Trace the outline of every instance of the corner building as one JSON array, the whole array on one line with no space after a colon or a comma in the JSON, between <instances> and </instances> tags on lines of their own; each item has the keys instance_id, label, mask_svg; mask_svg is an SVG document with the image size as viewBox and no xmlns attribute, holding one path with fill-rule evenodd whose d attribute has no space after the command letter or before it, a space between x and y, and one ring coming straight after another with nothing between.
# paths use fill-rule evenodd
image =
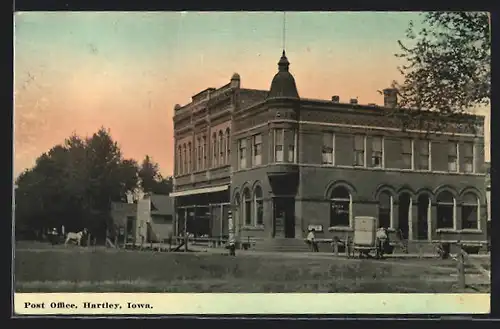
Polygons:
<instances>
[{"instance_id":1,"label":"corner building","mask_svg":"<svg viewBox=\"0 0 500 329\"><path fill-rule=\"evenodd\" d=\"M413 245L439 241L459 241L479 245L486 241L487 210L486 205L484 150L484 117L470 115L464 118L472 124L450 120L438 134L428 134L417 127L433 126L437 121L433 112L424 112L420 123L410 122L403 128L405 110L396 108L397 92L392 89L384 89L384 106L358 104L355 98L343 104L336 95L330 100L307 99L299 97L294 78L289 71L289 62L284 51L269 91L240 88L240 76L236 73L227 85L218 89L210 88L192 97L192 102L182 107L176 104L174 119L175 143L175 188L178 233L184 230L215 236L226 236L228 209L232 210L237 236L244 240L250 237L257 240L304 239L309 227L315 227L319 238L344 237L353 233L353 217L358 216L375 216L395 234Z\"/></svg>"}]
</instances>

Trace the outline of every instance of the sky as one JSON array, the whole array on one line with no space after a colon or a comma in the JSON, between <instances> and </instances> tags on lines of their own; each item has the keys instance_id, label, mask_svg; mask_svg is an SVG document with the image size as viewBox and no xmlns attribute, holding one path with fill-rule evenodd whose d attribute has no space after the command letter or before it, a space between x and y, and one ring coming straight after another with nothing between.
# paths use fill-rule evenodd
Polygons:
<instances>
[{"instance_id":1,"label":"sky","mask_svg":"<svg viewBox=\"0 0 500 329\"><path fill-rule=\"evenodd\" d=\"M208 87L220 87L228 83L234 72L240 73L242 87L268 90L283 48L283 13L269 12L21 12L14 16L14 176L34 165L36 158L74 133L81 136L90 136L102 126L109 129L113 138L119 143L124 156L141 162L146 154L159 164L162 175L170 175L173 171L173 109L176 103L183 105L189 102L191 96ZM383 104L383 98L377 91L389 86L393 80L401 80L397 67L403 63L393 55L399 51L397 39L403 39L410 20L422 20L417 12L294 12L286 14L285 48L300 97L328 99L337 94L343 102L357 97L361 104ZM486 116L486 160L489 161L489 109L478 112Z\"/></svg>"}]
</instances>

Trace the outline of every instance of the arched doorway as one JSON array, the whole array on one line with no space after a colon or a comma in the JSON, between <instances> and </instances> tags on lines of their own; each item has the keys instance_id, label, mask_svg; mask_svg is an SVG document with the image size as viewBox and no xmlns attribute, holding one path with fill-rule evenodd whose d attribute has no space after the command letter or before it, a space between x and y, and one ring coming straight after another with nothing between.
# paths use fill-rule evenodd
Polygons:
<instances>
[{"instance_id":1,"label":"arched doorway","mask_svg":"<svg viewBox=\"0 0 500 329\"><path fill-rule=\"evenodd\" d=\"M401 238L406 240L410 238L410 228L411 206L411 194L404 192L399 195L398 202L399 207L398 215L399 231L400 229Z\"/></svg>"},{"instance_id":2,"label":"arched doorway","mask_svg":"<svg viewBox=\"0 0 500 329\"><path fill-rule=\"evenodd\" d=\"M430 230L431 207L431 200L429 194L422 194L418 196L417 204L418 202L417 217L417 240L431 240L430 234L431 228Z\"/></svg>"}]
</instances>

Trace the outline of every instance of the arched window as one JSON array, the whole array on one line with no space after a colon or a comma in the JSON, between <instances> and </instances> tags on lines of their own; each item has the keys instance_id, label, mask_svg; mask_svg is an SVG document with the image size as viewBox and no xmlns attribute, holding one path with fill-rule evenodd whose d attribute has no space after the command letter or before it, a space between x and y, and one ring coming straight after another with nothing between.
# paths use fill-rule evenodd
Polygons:
<instances>
[{"instance_id":1,"label":"arched window","mask_svg":"<svg viewBox=\"0 0 500 329\"><path fill-rule=\"evenodd\" d=\"M223 132L221 131L219 131L219 144L220 164L221 165L225 164L225 152L224 139Z\"/></svg>"},{"instance_id":2,"label":"arched window","mask_svg":"<svg viewBox=\"0 0 500 329\"><path fill-rule=\"evenodd\" d=\"M192 170L192 145L190 141L188 144L188 167L187 172L191 172Z\"/></svg>"},{"instance_id":3,"label":"arched window","mask_svg":"<svg viewBox=\"0 0 500 329\"><path fill-rule=\"evenodd\" d=\"M179 144L178 151L178 157L177 170L177 174L182 174L183 170L182 172L182 148Z\"/></svg>"},{"instance_id":4,"label":"arched window","mask_svg":"<svg viewBox=\"0 0 500 329\"><path fill-rule=\"evenodd\" d=\"M183 171L184 174L187 173L187 151L186 144L183 144L183 153L184 151L183 157L184 155Z\"/></svg>"},{"instance_id":5,"label":"arched window","mask_svg":"<svg viewBox=\"0 0 500 329\"><path fill-rule=\"evenodd\" d=\"M256 186L254 190L254 211L256 219L256 225L263 225L263 195L262 190L260 186Z\"/></svg>"},{"instance_id":6,"label":"arched window","mask_svg":"<svg viewBox=\"0 0 500 329\"><path fill-rule=\"evenodd\" d=\"M480 210L479 201L476 195L469 192L464 195L462 199L463 201L461 209L462 229L480 229L480 222L479 218Z\"/></svg>"},{"instance_id":7,"label":"arched window","mask_svg":"<svg viewBox=\"0 0 500 329\"><path fill-rule=\"evenodd\" d=\"M231 161L230 154L231 147L230 136L230 130L228 127L226 130L226 137L225 135L226 141L226 158L228 163L232 162Z\"/></svg>"},{"instance_id":8,"label":"arched window","mask_svg":"<svg viewBox=\"0 0 500 329\"><path fill-rule=\"evenodd\" d=\"M330 226L350 226L350 218L352 211L352 198L349 192L346 188L342 186L338 186L332 191L331 196L330 204L331 208L330 215Z\"/></svg>"},{"instance_id":9,"label":"arched window","mask_svg":"<svg viewBox=\"0 0 500 329\"><path fill-rule=\"evenodd\" d=\"M217 136L215 132L214 132L212 136L212 140L213 156L213 160L212 167L216 167L217 165L218 160L217 151Z\"/></svg>"},{"instance_id":10,"label":"arched window","mask_svg":"<svg viewBox=\"0 0 500 329\"><path fill-rule=\"evenodd\" d=\"M250 226L252 221L251 218L251 205L252 201L251 199L250 190L246 187L243 193L243 215L245 226Z\"/></svg>"},{"instance_id":11,"label":"arched window","mask_svg":"<svg viewBox=\"0 0 500 329\"><path fill-rule=\"evenodd\" d=\"M455 221L455 200L452 194L448 191L444 191L437 195L437 229L453 229Z\"/></svg>"},{"instance_id":12,"label":"arched window","mask_svg":"<svg viewBox=\"0 0 500 329\"><path fill-rule=\"evenodd\" d=\"M380 193L379 200L379 225L383 226L385 228L391 228L392 226L392 216L393 202L393 198L391 194L387 192L383 191L385 192Z\"/></svg>"}]
</instances>

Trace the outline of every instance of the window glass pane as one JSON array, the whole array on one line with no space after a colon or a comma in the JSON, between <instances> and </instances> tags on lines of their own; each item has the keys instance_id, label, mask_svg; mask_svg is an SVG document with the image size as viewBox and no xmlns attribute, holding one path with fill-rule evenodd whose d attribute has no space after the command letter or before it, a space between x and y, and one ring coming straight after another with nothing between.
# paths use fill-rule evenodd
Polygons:
<instances>
[{"instance_id":1,"label":"window glass pane","mask_svg":"<svg viewBox=\"0 0 500 329\"><path fill-rule=\"evenodd\" d=\"M354 146L355 150L364 150L364 136L360 135L355 135L354 138Z\"/></svg>"},{"instance_id":2,"label":"window glass pane","mask_svg":"<svg viewBox=\"0 0 500 329\"><path fill-rule=\"evenodd\" d=\"M382 138L380 137L372 137L372 151L382 152Z\"/></svg>"}]
</instances>

